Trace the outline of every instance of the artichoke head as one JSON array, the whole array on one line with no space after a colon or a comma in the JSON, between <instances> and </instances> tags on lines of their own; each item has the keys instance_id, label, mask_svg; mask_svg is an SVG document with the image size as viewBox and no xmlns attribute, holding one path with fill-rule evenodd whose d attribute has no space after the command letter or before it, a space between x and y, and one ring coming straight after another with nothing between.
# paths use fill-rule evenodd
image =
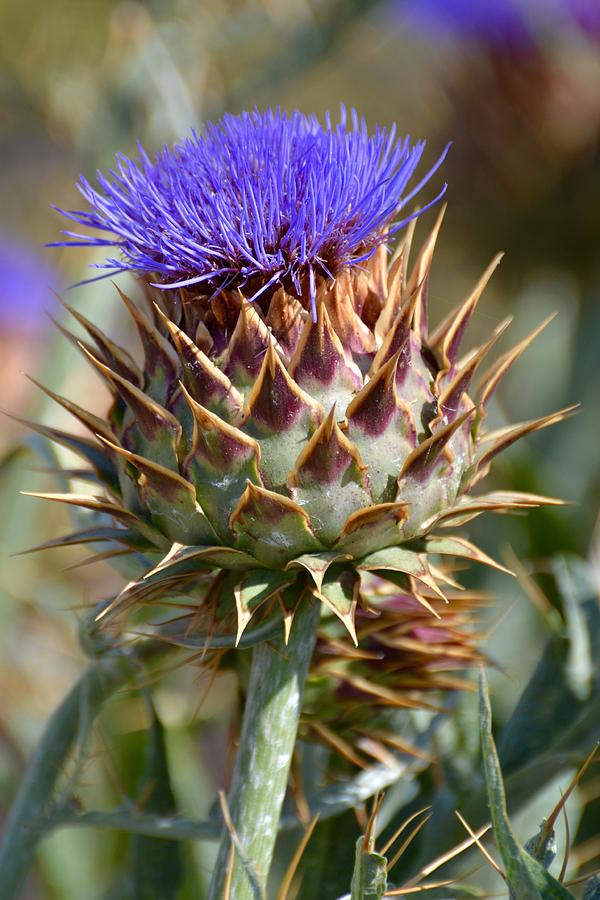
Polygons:
<instances>
[{"instance_id":1,"label":"artichoke head","mask_svg":"<svg viewBox=\"0 0 600 900\"><path fill-rule=\"evenodd\" d=\"M343 270L333 281L322 277L315 286L316 310L294 286L274 286L250 301L238 290L205 297L192 289L154 289L143 279L143 299L136 303L121 295L137 328L145 354L142 368L77 311L71 310L92 341L77 342L115 397L106 421L55 395L92 433L88 439L52 430L51 435L85 457L92 467L102 495L45 495L92 510L100 519L90 528L64 539L66 543L108 541L109 552L128 553L136 563L136 577L102 610L105 620L120 620L126 612L160 599L192 597L192 625L209 617L215 634L231 632L239 641L250 622L276 610L288 630L297 604L312 594L340 619L356 642L356 612L373 610L372 578L385 579L433 616L450 580L439 561L452 556L494 563L465 538L447 534L448 526L461 525L481 512L525 508L548 500L530 494L493 492L472 497L471 490L486 474L493 456L521 436L558 420L564 412L494 432L484 432L486 406L499 381L536 333L499 358L471 390L475 374L505 325L501 324L482 347L463 353L462 339L481 294L499 259L495 259L465 302L432 332L427 325L427 295L433 251L441 221L441 215L408 272L409 233L389 263L384 244L362 266Z\"/></svg>"}]
</instances>

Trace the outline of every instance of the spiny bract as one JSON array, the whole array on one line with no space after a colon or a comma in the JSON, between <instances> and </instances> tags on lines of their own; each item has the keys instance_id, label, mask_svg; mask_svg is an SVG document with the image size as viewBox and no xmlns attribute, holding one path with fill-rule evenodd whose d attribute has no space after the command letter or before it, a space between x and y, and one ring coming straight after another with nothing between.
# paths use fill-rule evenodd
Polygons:
<instances>
[{"instance_id":1,"label":"spiny bract","mask_svg":"<svg viewBox=\"0 0 600 900\"><path fill-rule=\"evenodd\" d=\"M92 510L102 521L52 544L108 541L110 557L116 543L136 562L136 577L103 609L103 621L118 620L123 612L157 600L179 599L188 615L179 631L209 631L213 638L234 632L239 640L250 622L280 616L289 630L297 604L311 594L338 616L356 641L356 611L379 610L370 587L374 576L388 580L435 618L440 615L431 597L444 601L444 583L454 583L438 560L450 556L492 562L465 538L447 535L447 527L462 524L485 510L525 509L547 499L524 493L469 494L485 474L494 455L523 435L559 420L563 412L488 434L482 431L487 401L506 372L536 333L502 356L482 377L473 400L468 392L476 370L504 328L502 323L483 346L460 356L461 341L485 285L498 261L494 260L468 299L431 333L426 320L430 268L441 215L408 274L409 233L389 264L383 226L392 224L401 199L398 195L382 217L366 218L374 233L361 232L360 207L355 222L362 244L354 249L354 266L346 258L328 275L303 268L284 283L252 291L253 303L238 288L152 287L156 269L141 280L146 299L138 304L120 294L139 332L144 351L143 368L77 311L72 312L94 343L77 342L112 392L115 400L106 421L56 396L91 432L89 439L49 429L42 430L89 460L103 495L45 495ZM182 168L176 196L188 176L192 203L192 181L207 174ZM320 208L320 182L316 179L304 200ZM254 146L236 148L237 157L248 151L248 173L255 170ZM374 166L379 157L367 153L349 158L361 161L356 183L369 159ZM209 183L219 187L218 162ZM328 184L328 161L324 157L322 179ZM123 186L120 201L125 206L129 195ZM297 166L285 177L298 178Z\"/></svg>"},{"instance_id":2,"label":"spiny bract","mask_svg":"<svg viewBox=\"0 0 600 900\"><path fill-rule=\"evenodd\" d=\"M424 585L420 590L421 599L426 599L434 611L435 616L408 592L377 576L371 576L369 583L363 575L362 593L369 596L369 609L357 609L355 622L359 646L355 648L344 638L342 623L331 615L322 621L305 693L299 734L306 739L316 739L335 750L331 762L336 768L351 766L365 767L374 760L396 771L398 765L397 752L427 759L427 753L419 748L418 730L412 712L416 709L440 710L439 701L440 692L473 689L474 685L464 674L484 658L478 648L482 636L477 628L477 609L485 600L483 595L451 588L446 591L447 603Z\"/></svg>"}]
</instances>

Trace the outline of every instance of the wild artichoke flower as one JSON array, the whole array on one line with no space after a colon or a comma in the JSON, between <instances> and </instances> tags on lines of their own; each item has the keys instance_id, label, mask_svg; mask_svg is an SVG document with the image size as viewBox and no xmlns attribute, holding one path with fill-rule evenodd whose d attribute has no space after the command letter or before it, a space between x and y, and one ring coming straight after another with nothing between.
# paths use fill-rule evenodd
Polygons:
<instances>
[{"instance_id":1,"label":"wild artichoke flower","mask_svg":"<svg viewBox=\"0 0 600 900\"><path fill-rule=\"evenodd\" d=\"M121 294L140 335L145 357L142 367L79 313L72 311L94 343L78 342L115 397L106 421L57 397L92 433L91 439L45 430L89 460L102 495L48 495L113 519L63 539L63 543L110 541L135 557L139 575L103 610L105 619L155 599L190 597L192 629L209 624L213 635L235 631L238 641L251 620L281 609L287 632L297 606L311 594L340 618L356 642L356 609L378 611L370 588L373 574L403 589L433 618L440 615L428 595L444 600L444 572L431 560L450 555L488 561L470 542L444 532L486 510L521 509L549 500L524 493L469 494L484 477L494 456L521 436L559 420L563 412L495 432L482 431L486 407L495 388L534 335L504 355L484 374L473 400L468 393L476 371L505 326L501 325L484 345L461 356L461 341L497 257L466 301L432 332L427 323L428 282L441 216L408 273L409 237L387 264L390 237L417 213L400 214L432 174L408 187L424 148L380 129L370 136L363 121L320 124L314 117L255 112L225 119L152 160L141 150L137 162L119 156L115 171L98 177L99 191L83 181L80 187L91 208L68 216L109 236L69 234L75 243L116 246L122 254L105 265L140 272L147 302L138 304Z\"/></svg>"}]
</instances>

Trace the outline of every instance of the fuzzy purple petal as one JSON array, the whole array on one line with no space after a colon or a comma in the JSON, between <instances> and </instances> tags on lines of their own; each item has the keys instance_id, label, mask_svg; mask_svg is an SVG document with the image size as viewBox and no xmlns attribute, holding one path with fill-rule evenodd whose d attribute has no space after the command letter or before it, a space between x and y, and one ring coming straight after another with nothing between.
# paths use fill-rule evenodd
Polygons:
<instances>
[{"instance_id":1,"label":"fuzzy purple petal","mask_svg":"<svg viewBox=\"0 0 600 900\"><path fill-rule=\"evenodd\" d=\"M118 246L120 259L106 259L105 267L155 274L162 286L202 284L211 293L225 286L241 287L250 283L257 297L263 286L285 281L298 288L317 274L327 276L364 261L385 238L385 229L400 223L400 211L436 170L436 165L413 190L408 186L423 153L425 143L396 138L395 130L377 128L372 135L353 110L347 121L344 109L338 125L296 112L256 111L227 116L177 145L160 150L152 161L140 146L137 160L118 155L112 171L97 174L97 188L82 177L78 188L88 204L86 211L61 211L68 219L97 233L86 237L77 232L65 232L75 245Z\"/></svg>"}]
</instances>

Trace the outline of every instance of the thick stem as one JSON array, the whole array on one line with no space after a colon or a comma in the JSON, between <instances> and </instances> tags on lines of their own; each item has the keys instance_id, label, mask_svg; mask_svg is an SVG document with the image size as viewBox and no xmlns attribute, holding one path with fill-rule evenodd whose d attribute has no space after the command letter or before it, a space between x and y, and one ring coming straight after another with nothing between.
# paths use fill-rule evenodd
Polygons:
<instances>
[{"instance_id":1,"label":"thick stem","mask_svg":"<svg viewBox=\"0 0 600 900\"><path fill-rule=\"evenodd\" d=\"M109 654L91 663L50 719L34 754L12 808L0 848L0 900L13 900L17 897L28 873L38 844L52 824L48 817L54 800L58 782L67 760L77 744L82 744L103 703L113 694L140 674L142 661L159 657L168 651L168 646L161 642L150 641L139 647L139 655Z\"/></svg>"},{"instance_id":2,"label":"thick stem","mask_svg":"<svg viewBox=\"0 0 600 900\"><path fill-rule=\"evenodd\" d=\"M235 847L229 897L239 900L252 900L265 893L296 737L305 682L315 643L321 605L306 597L300 603L293 624L287 647L281 639L271 644L261 644L254 649L240 742L228 802L228 807L235 835ZM226 829L223 836L209 894L209 900L222 900L228 875L232 838Z\"/></svg>"}]
</instances>

